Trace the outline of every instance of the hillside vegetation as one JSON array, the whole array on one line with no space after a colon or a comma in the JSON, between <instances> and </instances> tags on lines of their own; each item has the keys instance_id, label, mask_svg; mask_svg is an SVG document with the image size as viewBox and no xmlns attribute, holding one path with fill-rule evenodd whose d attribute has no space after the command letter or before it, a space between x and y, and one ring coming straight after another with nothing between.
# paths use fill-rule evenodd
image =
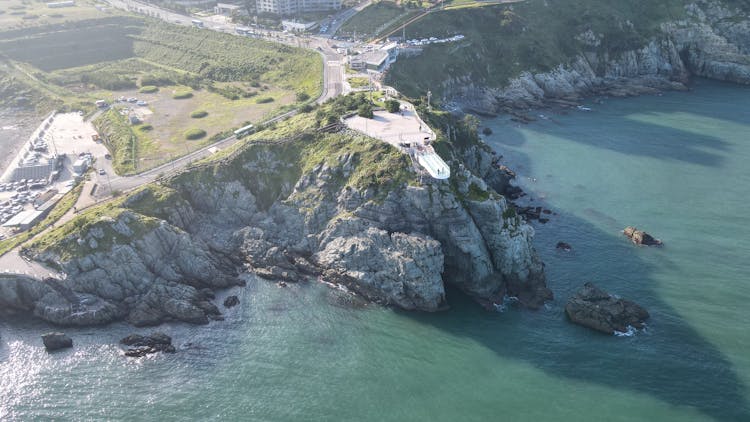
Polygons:
<instances>
[{"instance_id":1,"label":"hillside vegetation","mask_svg":"<svg viewBox=\"0 0 750 422\"><path fill-rule=\"evenodd\" d=\"M158 20L124 15L115 15L94 19L87 19L16 29L0 28L0 105L34 107L43 114L53 109L95 111L94 101L102 99L120 110L103 114L96 123L115 159L115 170L122 175L152 168L173 157L182 155L223 137L235 127L269 118L318 96L322 89L322 61L316 52L251 38L202 29L168 24ZM125 116L134 114L125 103L114 101L119 97L143 99L139 113L140 126L131 125ZM200 142L186 142L185 130L190 128L191 113L196 110L206 110L200 128L202 135L192 134L189 138Z\"/></svg>"},{"instance_id":2,"label":"hillside vegetation","mask_svg":"<svg viewBox=\"0 0 750 422\"><path fill-rule=\"evenodd\" d=\"M135 55L149 61L195 74L205 79L222 82L237 81L260 81L278 86L282 88L293 89L317 96L320 89L320 75L322 71L322 64L318 55L314 52L260 40L188 27L151 23L142 33L133 36Z\"/></svg>"},{"instance_id":3,"label":"hillside vegetation","mask_svg":"<svg viewBox=\"0 0 750 422\"><path fill-rule=\"evenodd\" d=\"M405 184L417 183L417 176L413 171L408 157L389 144L353 132L323 133L317 131L317 113L309 112L296 115L288 125L264 128L230 151L220 152L196 164L190 169L169 179L147 185L136 191L83 211L72 220L37 237L27 246L35 253L51 252L58 255L64 260L95 252L88 244L76 242L80 235L97 227L104 231L97 249L106 250L114 244L129 243L155 228L160 220L167 219L177 206L189 199L191 186L198 182L207 184L240 181L254 194L261 209L267 209L275 202L290 195L293 187L302 175L312 173L323 165L336 166L340 156L351 156L354 167L351 173L338 175L335 180L328 180L336 194L347 187L372 191L376 197L383 197L390 191ZM124 213L129 213L136 234L128 238L112 230L111 223ZM330 194L310 187L299 200L314 203L320 196ZM342 101L331 101L319 109L323 114L341 112ZM286 132L290 126L297 130L293 133ZM108 121L116 120L109 116Z\"/></svg>"},{"instance_id":4,"label":"hillside vegetation","mask_svg":"<svg viewBox=\"0 0 750 422\"><path fill-rule=\"evenodd\" d=\"M666 0L655 2L645 2L637 0L560 0L553 2L545 0L530 0L514 4L433 12L407 28L407 38L444 37L459 34L467 36L461 42L427 46L420 56L399 59L391 69L386 81L410 96L423 95L429 89L440 95L443 81L457 77L469 77L474 83L494 87L500 86L523 71L547 71L568 60L586 46L583 34L589 31L600 36L601 42L596 48L597 52L616 56L622 52L645 45L648 39L657 33L662 22L684 18L686 0ZM739 5L744 2L734 0L726 2Z\"/></svg>"},{"instance_id":5,"label":"hillside vegetation","mask_svg":"<svg viewBox=\"0 0 750 422\"><path fill-rule=\"evenodd\" d=\"M113 167L118 174L127 174L132 173L136 170L138 150L138 141L136 133L132 130L127 118L114 109L110 109L94 120L94 124L98 132L104 135L104 140L109 150L112 154L112 161Z\"/></svg>"},{"instance_id":6,"label":"hillside vegetation","mask_svg":"<svg viewBox=\"0 0 750 422\"><path fill-rule=\"evenodd\" d=\"M417 9L403 7L391 1L380 1L372 4L365 8L350 19L338 30L337 35L342 36L372 37L377 35L385 29L394 25L417 13Z\"/></svg>"}]
</instances>

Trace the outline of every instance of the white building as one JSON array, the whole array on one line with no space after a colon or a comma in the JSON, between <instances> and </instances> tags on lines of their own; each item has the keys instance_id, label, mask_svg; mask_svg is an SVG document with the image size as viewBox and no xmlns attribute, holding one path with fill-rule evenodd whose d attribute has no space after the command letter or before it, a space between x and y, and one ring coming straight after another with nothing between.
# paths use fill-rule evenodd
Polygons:
<instances>
[{"instance_id":1,"label":"white building","mask_svg":"<svg viewBox=\"0 0 750 422\"><path fill-rule=\"evenodd\" d=\"M282 28L287 31L294 32L304 32L309 30L317 26L317 22L302 22L294 21L282 20Z\"/></svg>"},{"instance_id":2,"label":"white building","mask_svg":"<svg viewBox=\"0 0 750 422\"><path fill-rule=\"evenodd\" d=\"M19 213L3 224L3 227L15 227L21 230L27 230L33 226L44 216L42 211L32 210L27 210Z\"/></svg>"},{"instance_id":3,"label":"white building","mask_svg":"<svg viewBox=\"0 0 750 422\"><path fill-rule=\"evenodd\" d=\"M80 158L79 159L75 161L73 165L73 172L79 175L83 175L88 168L89 163L87 159Z\"/></svg>"},{"instance_id":4,"label":"white building","mask_svg":"<svg viewBox=\"0 0 750 422\"><path fill-rule=\"evenodd\" d=\"M342 0L257 0L256 5L258 12L271 13L281 15L288 15L307 12L316 12L334 10L341 10Z\"/></svg>"},{"instance_id":5,"label":"white building","mask_svg":"<svg viewBox=\"0 0 750 422\"><path fill-rule=\"evenodd\" d=\"M74 7L75 5L75 1L61 1L59 2L55 2L47 3L47 7L50 8L55 8Z\"/></svg>"},{"instance_id":6,"label":"white building","mask_svg":"<svg viewBox=\"0 0 750 422\"><path fill-rule=\"evenodd\" d=\"M246 14L247 10L243 6L234 4L221 3L217 3L214 7L214 12L216 15L231 16L241 14Z\"/></svg>"}]
</instances>

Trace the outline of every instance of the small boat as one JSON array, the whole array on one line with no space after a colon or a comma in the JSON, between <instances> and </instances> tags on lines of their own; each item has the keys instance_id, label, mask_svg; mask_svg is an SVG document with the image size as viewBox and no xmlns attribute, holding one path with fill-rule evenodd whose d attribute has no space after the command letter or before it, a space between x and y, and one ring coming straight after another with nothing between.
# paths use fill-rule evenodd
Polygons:
<instances>
[{"instance_id":1,"label":"small boat","mask_svg":"<svg viewBox=\"0 0 750 422\"><path fill-rule=\"evenodd\" d=\"M591 108L580 105L578 105L577 108L578 110L583 111L592 111L592 109Z\"/></svg>"}]
</instances>

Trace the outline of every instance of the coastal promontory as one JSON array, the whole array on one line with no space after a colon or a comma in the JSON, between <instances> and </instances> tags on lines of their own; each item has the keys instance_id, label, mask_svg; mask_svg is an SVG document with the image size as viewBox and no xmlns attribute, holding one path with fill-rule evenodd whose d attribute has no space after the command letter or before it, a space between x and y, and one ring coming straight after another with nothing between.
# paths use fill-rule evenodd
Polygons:
<instances>
[{"instance_id":1,"label":"coastal promontory","mask_svg":"<svg viewBox=\"0 0 750 422\"><path fill-rule=\"evenodd\" d=\"M505 296L515 296L528 307L537 308L552 295L546 287L543 265L531 243L535 231L517 213L503 195L510 177L479 138L470 119L463 120L445 113L433 112L427 117L453 133L450 138L440 133L435 147L452 167L450 180L436 180L423 173L398 148L355 132L320 130L321 121L337 104L326 104L316 113L302 113L280 128L268 127L233 150L224 151L182 172L85 211L71 221L45 233L25 248L24 255L58 269L66 277L46 281L8 276L0 280L4 305L61 325L101 324L124 319L137 326L154 325L171 319L204 324L220 315L208 291L243 284L240 274L248 272L269 280L334 283L370 301L410 310L435 311L451 305L444 288L451 284L484 305L501 302Z\"/></svg>"}]
</instances>

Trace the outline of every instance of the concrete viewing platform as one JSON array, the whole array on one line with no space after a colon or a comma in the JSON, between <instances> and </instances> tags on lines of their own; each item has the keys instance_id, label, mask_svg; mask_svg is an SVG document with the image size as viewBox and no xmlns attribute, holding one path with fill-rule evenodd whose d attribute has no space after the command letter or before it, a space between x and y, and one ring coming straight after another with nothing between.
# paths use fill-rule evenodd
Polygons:
<instances>
[{"instance_id":1,"label":"concrete viewing platform","mask_svg":"<svg viewBox=\"0 0 750 422\"><path fill-rule=\"evenodd\" d=\"M413 105L401 101L401 110L395 114L384 110L375 111L372 119L365 118L357 115L345 119L344 123L350 128L390 144L407 154L433 178L441 180L450 178L450 168L434 150L431 144L436 140L436 134L417 114Z\"/></svg>"}]
</instances>

